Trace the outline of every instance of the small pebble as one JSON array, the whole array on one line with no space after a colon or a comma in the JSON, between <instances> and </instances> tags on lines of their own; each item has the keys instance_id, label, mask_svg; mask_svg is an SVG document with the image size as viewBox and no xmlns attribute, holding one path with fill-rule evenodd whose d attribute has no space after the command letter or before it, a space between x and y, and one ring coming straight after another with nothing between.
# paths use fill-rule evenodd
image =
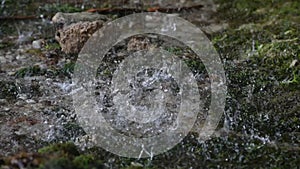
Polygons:
<instances>
[{"instance_id":1,"label":"small pebble","mask_svg":"<svg viewBox=\"0 0 300 169\"><path fill-rule=\"evenodd\" d=\"M26 103L31 104L37 103L35 102L37 101L30 99L26 100Z\"/></svg>"},{"instance_id":2,"label":"small pebble","mask_svg":"<svg viewBox=\"0 0 300 169\"><path fill-rule=\"evenodd\" d=\"M35 49L40 49L42 46L42 40L40 39L38 40L34 40L32 43L32 47Z\"/></svg>"}]
</instances>

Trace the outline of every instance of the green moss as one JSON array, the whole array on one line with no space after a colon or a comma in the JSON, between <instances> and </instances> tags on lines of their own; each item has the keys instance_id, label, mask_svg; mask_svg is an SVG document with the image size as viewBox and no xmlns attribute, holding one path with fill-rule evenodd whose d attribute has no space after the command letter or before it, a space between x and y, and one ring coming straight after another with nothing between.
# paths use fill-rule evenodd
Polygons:
<instances>
[{"instance_id":1,"label":"green moss","mask_svg":"<svg viewBox=\"0 0 300 169\"><path fill-rule=\"evenodd\" d=\"M61 157L59 158L54 158L50 159L46 162L45 163L40 165L38 168L41 169L75 169L75 167L67 157Z\"/></svg>"},{"instance_id":2,"label":"green moss","mask_svg":"<svg viewBox=\"0 0 300 169\"><path fill-rule=\"evenodd\" d=\"M75 157L73 161L73 163L77 166L82 166L79 168L85 168L85 166L87 166L92 162L95 160L94 156L90 155L82 155Z\"/></svg>"},{"instance_id":3,"label":"green moss","mask_svg":"<svg viewBox=\"0 0 300 169\"><path fill-rule=\"evenodd\" d=\"M46 147L44 147L38 150L39 153L44 154L48 154L57 153L66 155L75 156L79 155L79 151L78 151L76 146L72 143L68 142L67 143L63 143L53 144Z\"/></svg>"},{"instance_id":4,"label":"green moss","mask_svg":"<svg viewBox=\"0 0 300 169\"><path fill-rule=\"evenodd\" d=\"M46 72L46 70L41 69L40 66L36 65L32 66L31 66L19 69L15 74L15 77L20 78L22 78L26 76L33 76L44 75Z\"/></svg>"},{"instance_id":5,"label":"green moss","mask_svg":"<svg viewBox=\"0 0 300 169\"><path fill-rule=\"evenodd\" d=\"M248 1L244 0L240 1L234 1L230 3L221 0L221 9L222 17L229 17L225 19L231 23L231 27L224 32L221 32L213 35L213 42L224 59L233 60L237 60L240 64L233 68L232 64L227 66L226 69L230 71L232 69L232 74L228 74L237 82L242 82L246 85L254 82L259 88L275 82L286 85L289 84L293 87L292 85L298 82L299 71L300 69L299 65L294 66L290 66L293 61L300 59L299 52L300 52L299 27L300 18L296 16L300 13L298 8L299 2L278 0L274 1ZM240 19L244 17L251 19L249 20ZM243 68L239 71L237 71L238 67ZM234 10L225 10L231 8Z\"/></svg>"},{"instance_id":6,"label":"green moss","mask_svg":"<svg viewBox=\"0 0 300 169\"><path fill-rule=\"evenodd\" d=\"M55 144L39 149L39 153L44 155L44 158L49 159L44 163L40 164L39 168L42 169L50 168L57 169L61 168L64 169L94 169L103 168L103 162L94 156L90 154L80 154L76 147L73 143L58 143L60 144Z\"/></svg>"},{"instance_id":7,"label":"green moss","mask_svg":"<svg viewBox=\"0 0 300 169\"><path fill-rule=\"evenodd\" d=\"M197 59L184 59L184 63L188 66L191 71L195 73L204 73L206 71L205 66L201 61L200 59L196 60Z\"/></svg>"},{"instance_id":8,"label":"green moss","mask_svg":"<svg viewBox=\"0 0 300 169\"><path fill-rule=\"evenodd\" d=\"M179 47L166 47L165 50L175 55L182 55L184 53L184 49L183 49Z\"/></svg>"},{"instance_id":9,"label":"green moss","mask_svg":"<svg viewBox=\"0 0 300 169\"><path fill-rule=\"evenodd\" d=\"M86 155L81 155L74 158L73 163L75 167L76 165L76 168L81 169L94 169L103 168L103 162L100 160L96 160L96 158L92 155L88 154Z\"/></svg>"},{"instance_id":10,"label":"green moss","mask_svg":"<svg viewBox=\"0 0 300 169\"><path fill-rule=\"evenodd\" d=\"M76 63L77 62L70 61L72 62L69 62L63 65L63 67L55 70L55 75L58 76L64 76L70 78L71 78L72 73L73 74Z\"/></svg>"},{"instance_id":11,"label":"green moss","mask_svg":"<svg viewBox=\"0 0 300 169\"><path fill-rule=\"evenodd\" d=\"M40 49L29 49L25 52L32 55L36 55L37 56L42 54L42 50Z\"/></svg>"},{"instance_id":12,"label":"green moss","mask_svg":"<svg viewBox=\"0 0 300 169\"><path fill-rule=\"evenodd\" d=\"M228 20L232 27L236 27L240 25L248 23L257 22L255 23L266 22L264 23L275 21L278 19L283 19L289 21L299 20L299 8L300 2L291 0L270 0L262 1L256 0L252 1L244 0L235 0L231 1L223 0L215 0L219 3L222 4L219 9L219 17L224 20Z\"/></svg>"},{"instance_id":13,"label":"green moss","mask_svg":"<svg viewBox=\"0 0 300 169\"><path fill-rule=\"evenodd\" d=\"M74 70L75 64L77 63L73 62L68 62L70 63L66 63L61 70L62 70L63 73L68 74L72 74Z\"/></svg>"},{"instance_id":14,"label":"green moss","mask_svg":"<svg viewBox=\"0 0 300 169\"><path fill-rule=\"evenodd\" d=\"M55 42L53 43L47 43L45 47L46 50L53 50L60 49L61 48L59 44L60 43Z\"/></svg>"},{"instance_id":15,"label":"green moss","mask_svg":"<svg viewBox=\"0 0 300 169\"><path fill-rule=\"evenodd\" d=\"M44 6L40 7L41 12L51 13L62 12L70 13L75 12L79 12L83 10L79 8L74 5L69 4L65 3L65 4L54 3L52 4L45 4Z\"/></svg>"},{"instance_id":16,"label":"green moss","mask_svg":"<svg viewBox=\"0 0 300 169\"><path fill-rule=\"evenodd\" d=\"M69 158L65 157L61 157L53 158L48 161L45 163L40 165L39 168L40 169L47 169L51 168L56 169L98 169L103 168L103 165L101 161L99 160L95 160L93 156L87 155L82 155L75 157L73 160Z\"/></svg>"},{"instance_id":17,"label":"green moss","mask_svg":"<svg viewBox=\"0 0 300 169\"><path fill-rule=\"evenodd\" d=\"M189 67L192 72L196 74L197 73L201 72L202 74L205 70L205 66L200 59L197 59L196 55L190 48L186 47L186 48L172 46L170 47L166 47L163 49L178 57L183 59L184 63Z\"/></svg>"},{"instance_id":18,"label":"green moss","mask_svg":"<svg viewBox=\"0 0 300 169\"><path fill-rule=\"evenodd\" d=\"M299 85L300 81L300 73L296 71L294 71L293 74L293 78L291 80L283 81L279 84L283 84L281 85L286 86L284 85L292 87L293 84L296 88L297 86L297 90L300 89Z\"/></svg>"},{"instance_id":19,"label":"green moss","mask_svg":"<svg viewBox=\"0 0 300 169\"><path fill-rule=\"evenodd\" d=\"M212 40L217 50L225 62L225 68L228 80L228 98L226 111L230 117L234 118L230 127L235 134L230 135L226 138L208 140L207 150L204 151L206 156L213 160L207 163L210 166L216 166L210 162L228 167L237 166L251 168L262 167L273 168L284 168L286 167L295 168L299 162L299 149L297 132L298 128L300 107L298 105L300 97L299 91L300 67L298 63L300 59L300 47L299 32L300 34L299 2L288 0L259 1L235 0L231 2L220 0L221 5L220 10L220 17L228 21L230 26L227 30L212 35ZM268 143L263 143L263 139L269 139L276 142L275 145ZM285 161L291 161L291 163L285 163ZM256 160L256 164L251 163Z\"/></svg>"}]
</instances>

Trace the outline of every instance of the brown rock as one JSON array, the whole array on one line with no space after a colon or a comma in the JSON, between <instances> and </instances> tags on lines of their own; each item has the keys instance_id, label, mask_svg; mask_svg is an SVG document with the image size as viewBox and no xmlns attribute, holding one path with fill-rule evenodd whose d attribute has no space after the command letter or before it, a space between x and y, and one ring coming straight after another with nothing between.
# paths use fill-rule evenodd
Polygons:
<instances>
[{"instance_id":1,"label":"brown rock","mask_svg":"<svg viewBox=\"0 0 300 169\"><path fill-rule=\"evenodd\" d=\"M90 38L90 36L103 26L104 22L108 20L106 16L97 14L84 12L80 13L62 13L58 12L52 19L57 28L57 30L55 38L59 43L61 47L63 52L70 54L78 54L84 45L86 41Z\"/></svg>"},{"instance_id":2,"label":"brown rock","mask_svg":"<svg viewBox=\"0 0 300 169\"><path fill-rule=\"evenodd\" d=\"M132 37L129 41L127 45L127 50L130 51L148 50L151 46L150 40L146 37L138 36L134 36L136 37Z\"/></svg>"}]
</instances>

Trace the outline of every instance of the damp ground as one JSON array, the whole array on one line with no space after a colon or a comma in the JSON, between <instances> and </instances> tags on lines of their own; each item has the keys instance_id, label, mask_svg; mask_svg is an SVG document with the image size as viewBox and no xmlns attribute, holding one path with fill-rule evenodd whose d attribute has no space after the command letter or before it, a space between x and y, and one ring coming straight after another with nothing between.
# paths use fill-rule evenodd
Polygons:
<instances>
[{"instance_id":1,"label":"damp ground","mask_svg":"<svg viewBox=\"0 0 300 169\"><path fill-rule=\"evenodd\" d=\"M204 8L200 10L184 11L179 15L202 29L213 43L221 58L226 72L228 92L225 112L214 137L204 142L197 140L197 132L191 132L182 142L166 153L146 159L132 159L119 157L100 148L89 145L82 146L87 138L85 132L77 122L72 103L72 82L71 78L76 60L76 56L64 54L60 50L59 44L54 39L55 30L50 20L56 12L74 12L83 11L90 8L110 8L124 6L137 8L152 7L154 2L145 2L145 6L141 6L130 1L118 2L108 0L100 4L93 1L75 1L69 4L55 2L23 1L15 2L7 0L1 0L0 45L0 106L0 164L2 168L136 168L292 168L296 168L300 161L300 148L299 144L300 136L300 63L300 24L299 2L282 0L261 2L243 0L235 1L216 0L213 4L195 1L176 1L161 5L176 7L182 5L191 6L204 3ZM190 54L183 46L176 47L172 46L166 46L167 51L177 54ZM190 68L196 71L203 70L203 65L195 60L186 61ZM32 42L43 38L43 45L37 49L33 48ZM113 19L120 17L117 13L107 15ZM104 76L109 76L110 72L106 70Z\"/></svg>"}]
</instances>

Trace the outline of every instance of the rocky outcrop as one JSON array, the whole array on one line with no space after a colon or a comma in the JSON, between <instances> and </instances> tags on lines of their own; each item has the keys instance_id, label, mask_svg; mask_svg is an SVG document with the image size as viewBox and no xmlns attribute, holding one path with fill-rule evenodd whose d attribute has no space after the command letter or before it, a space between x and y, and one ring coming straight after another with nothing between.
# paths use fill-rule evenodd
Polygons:
<instances>
[{"instance_id":1,"label":"rocky outcrop","mask_svg":"<svg viewBox=\"0 0 300 169\"><path fill-rule=\"evenodd\" d=\"M104 15L102 15L94 13L85 12L77 13L64 13L58 12L52 19L52 20L56 27L56 33L55 38L59 43L61 47L62 51L68 54L78 54L84 45L86 41L90 38L90 36L100 28L103 26L104 22L108 21L108 18Z\"/></svg>"}]
</instances>

